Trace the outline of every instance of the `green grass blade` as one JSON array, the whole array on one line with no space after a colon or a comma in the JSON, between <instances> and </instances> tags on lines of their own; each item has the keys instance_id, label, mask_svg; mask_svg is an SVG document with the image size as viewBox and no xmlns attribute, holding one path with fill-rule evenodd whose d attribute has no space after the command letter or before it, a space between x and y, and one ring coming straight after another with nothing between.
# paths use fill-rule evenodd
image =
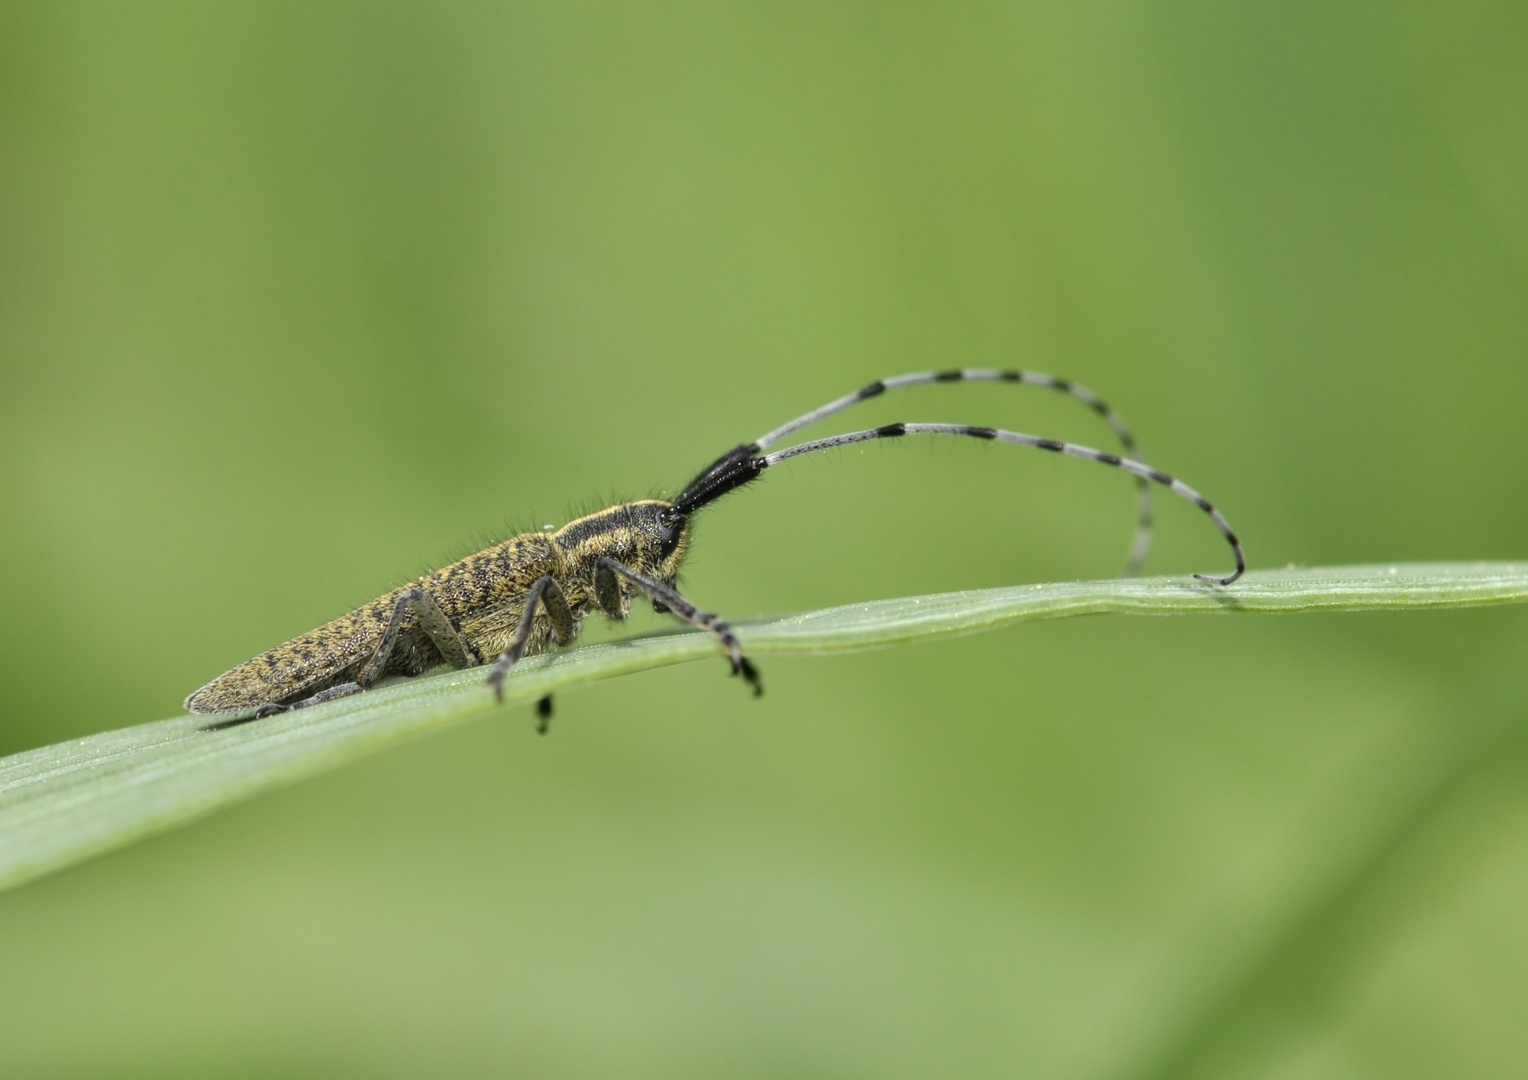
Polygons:
<instances>
[{"instance_id":1,"label":"green grass blade","mask_svg":"<svg viewBox=\"0 0 1528 1080\"><path fill-rule=\"evenodd\" d=\"M0 759L0 889L8 888L207 813L267 788L313 775L391 744L495 709L479 669L402 681L322 706L218 731L201 731L205 718L181 717L96 735ZM1226 590L1185 578L1126 579L1032 585L877 601L737 625L740 636L751 653L818 654L872 648L927 638L979 632L1023 620L1109 612L1156 614L1339 611L1473 606L1528 601L1528 562L1399 565L1254 572ZM713 640L703 633L654 633L616 643L585 646L524 661L504 684L506 706L627 673L720 655Z\"/></svg>"}]
</instances>

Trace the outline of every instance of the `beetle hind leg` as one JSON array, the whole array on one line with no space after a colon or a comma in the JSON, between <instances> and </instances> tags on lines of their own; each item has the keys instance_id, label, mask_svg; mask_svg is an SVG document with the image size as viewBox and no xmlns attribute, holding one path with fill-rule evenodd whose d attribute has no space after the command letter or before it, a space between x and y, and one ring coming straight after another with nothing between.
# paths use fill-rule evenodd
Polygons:
<instances>
[{"instance_id":1,"label":"beetle hind leg","mask_svg":"<svg viewBox=\"0 0 1528 1080\"><path fill-rule=\"evenodd\" d=\"M452 625L433 597L422 588L414 587L401 595L396 602L381 641L370 660L356 676L357 689L367 689L385 673L400 634L403 620L408 613L414 614L416 624L426 635L444 660L458 670L481 663L470 645ZM307 703L314 704L319 702L309 699Z\"/></svg>"},{"instance_id":2,"label":"beetle hind leg","mask_svg":"<svg viewBox=\"0 0 1528 1080\"><path fill-rule=\"evenodd\" d=\"M360 692L364 689L358 682L350 681L327 688L308 697L289 704L277 702L269 702L259 707L250 716L240 716L206 725L198 730L211 731L223 730L268 717L317 705Z\"/></svg>"}]
</instances>

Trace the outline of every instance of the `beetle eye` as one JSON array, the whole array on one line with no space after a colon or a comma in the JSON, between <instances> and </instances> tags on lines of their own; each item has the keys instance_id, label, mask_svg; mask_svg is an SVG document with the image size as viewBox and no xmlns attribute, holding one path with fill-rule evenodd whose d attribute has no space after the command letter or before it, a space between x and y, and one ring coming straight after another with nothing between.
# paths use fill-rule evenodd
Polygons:
<instances>
[{"instance_id":1,"label":"beetle eye","mask_svg":"<svg viewBox=\"0 0 1528 1080\"><path fill-rule=\"evenodd\" d=\"M668 509L658 511L655 517L659 538L665 553L670 552L677 543L682 518Z\"/></svg>"}]
</instances>

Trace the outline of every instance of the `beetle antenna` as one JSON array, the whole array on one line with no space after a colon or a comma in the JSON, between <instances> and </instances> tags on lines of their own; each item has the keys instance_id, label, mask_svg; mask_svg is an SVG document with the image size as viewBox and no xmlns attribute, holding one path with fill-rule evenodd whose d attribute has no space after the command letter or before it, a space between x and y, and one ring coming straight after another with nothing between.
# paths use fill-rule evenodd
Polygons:
<instances>
[{"instance_id":1,"label":"beetle antenna","mask_svg":"<svg viewBox=\"0 0 1528 1080\"><path fill-rule=\"evenodd\" d=\"M1113 431L1127 458L1139 460L1140 455L1135 438L1121 415L1084 385L1041 372L1009 369L951 369L942 371L910 373L876 381L858 391L835 400L792 420L754 441L755 453L765 450L794 432L842 412L859 403L879 396L888 390L924 384L967 382L1006 382L1039 387L1063 393L1080 402L1105 420ZM1137 475L1138 524L1123 574L1135 577L1146 557L1152 537L1153 515L1150 483Z\"/></svg>"},{"instance_id":2,"label":"beetle antenna","mask_svg":"<svg viewBox=\"0 0 1528 1080\"><path fill-rule=\"evenodd\" d=\"M1143 482L1148 481L1167 487L1177 495L1196 505L1209 516L1231 547L1236 561L1236 571L1225 577L1202 574L1194 574L1200 581L1224 586L1235 582L1245 571L1245 561L1238 538L1222 514L1207 500L1187 484L1136 459L1115 455L1072 443L989 427L936 423L897 423L798 444L781 451L734 461L728 468L739 476L744 466L750 470L747 476L728 485L728 490L752 479L765 469L788 459L815 452L872 440L910 435L958 435L1017 444L1097 462L1124 470ZM737 447L729 457L734 457L749 448ZM713 467L713 471L730 460L725 457Z\"/></svg>"}]
</instances>

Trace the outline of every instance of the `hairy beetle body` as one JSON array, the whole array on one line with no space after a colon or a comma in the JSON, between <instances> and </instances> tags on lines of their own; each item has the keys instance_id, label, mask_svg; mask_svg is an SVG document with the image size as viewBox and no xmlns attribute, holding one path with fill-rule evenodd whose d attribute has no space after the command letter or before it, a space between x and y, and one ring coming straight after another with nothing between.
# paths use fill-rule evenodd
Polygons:
<instances>
[{"instance_id":1,"label":"hairy beetle body","mask_svg":"<svg viewBox=\"0 0 1528 1080\"><path fill-rule=\"evenodd\" d=\"M911 373L877 381L822 406L720 456L672 499L627 503L577 519L556 532L520 534L390 592L355 611L238 666L192 694L184 704L194 714L253 714L209 725L215 729L289 708L304 708L366 689L386 676L414 676L442 664L463 668L493 662L487 682L502 699L502 679L521 657L573 641L585 616L597 609L615 620L627 617L630 596L644 593L657 608L713 635L727 655L733 672L761 693L759 677L727 623L689 602L673 586L689 544L692 515L734 490L751 483L776 464L804 455L869 441L926 435L955 436L1023 446L1106 465L1132 475L1138 491L1138 524L1125 573L1134 574L1147 553L1152 528L1151 485L1162 485L1209 516L1232 550L1237 564L1230 576L1194 575L1207 584L1226 587L1238 579L1246 567L1240 542L1220 511L1189 485L1139 460L1133 435L1117 412L1082 385L1038 372L987 368ZM1072 397L1102 418L1113 431L1124 453L1108 453L1078 444L985 426L943 423L895 423L768 450L797 431L893 389L958 381L1039 386ZM551 713L551 698L537 703L543 733Z\"/></svg>"},{"instance_id":2,"label":"hairy beetle body","mask_svg":"<svg viewBox=\"0 0 1528 1080\"><path fill-rule=\"evenodd\" d=\"M678 533L677 542L665 542L656 514L672 505L655 499L617 506L573 521L554 533L522 533L424 576L314 630L274 648L230 670L189 696L184 706L195 714L215 714L292 703L355 680L380 645L401 598L417 588L429 595L467 643L474 665L494 660L508 650L525 610L526 600L534 583L547 575L558 582L574 620L575 635L580 621L598 606L594 596L595 561L602 556L616 559L647 575L673 584L688 544L688 524ZM413 614L403 617L391 655L377 677L415 675L450 662ZM520 655L545 651L554 636L551 618L538 612ZM623 604L633 590L622 589Z\"/></svg>"}]
</instances>

